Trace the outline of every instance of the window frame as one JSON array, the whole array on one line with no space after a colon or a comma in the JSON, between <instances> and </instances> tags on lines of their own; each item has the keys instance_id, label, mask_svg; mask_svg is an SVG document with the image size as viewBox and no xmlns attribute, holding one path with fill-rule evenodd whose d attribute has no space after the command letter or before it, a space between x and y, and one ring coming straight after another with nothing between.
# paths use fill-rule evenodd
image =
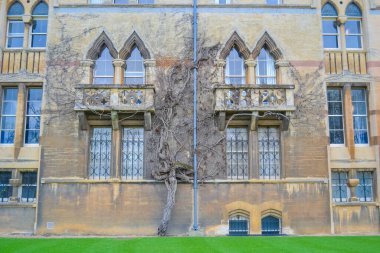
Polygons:
<instances>
[{"instance_id":1,"label":"window frame","mask_svg":"<svg viewBox=\"0 0 380 253\"><path fill-rule=\"evenodd\" d=\"M226 62L224 74L225 74L224 79L224 81L226 85L237 86L241 86L246 85L246 71L244 61L244 59L237 48L236 47L232 47L227 57L226 58ZM241 65L242 75L234 75L230 74L230 59L229 59L233 50L235 50L241 60ZM237 84L235 84L229 80L232 78L241 78L242 82Z\"/></svg>"},{"instance_id":2,"label":"window frame","mask_svg":"<svg viewBox=\"0 0 380 253\"><path fill-rule=\"evenodd\" d=\"M24 48L25 32L25 24L21 16L21 19L19 19L19 16L8 16L7 23L7 30L5 44L6 42L6 49L15 49L15 50ZM23 33L13 33L16 35L10 35L10 23L13 23L11 22L23 23L23 27L24 27ZM20 47L9 47L8 44L9 44L8 42L9 38L22 38L22 46Z\"/></svg>"},{"instance_id":3,"label":"window frame","mask_svg":"<svg viewBox=\"0 0 380 253\"><path fill-rule=\"evenodd\" d=\"M46 33L33 33L33 23L34 21L43 20L41 21L46 20L46 21L48 24L48 17L48 16L39 15L37 16L32 16L32 23L29 30L29 48L34 49L46 49L47 45L48 26L49 25L47 24L46 29ZM33 36L35 35L45 35L45 46L43 47L34 47L32 46L33 40Z\"/></svg>"},{"instance_id":4,"label":"window frame","mask_svg":"<svg viewBox=\"0 0 380 253\"><path fill-rule=\"evenodd\" d=\"M352 17L348 16L345 25L345 33L346 49L349 51L359 51L363 50L363 38L364 36L362 22L362 17ZM347 35L346 30L346 23L350 21L359 21L360 27L361 34L353 34ZM360 38L361 47L359 48L352 48L348 47L347 42L347 37L351 37L349 36L354 37L355 35L355 37L359 36Z\"/></svg>"},{"instance_id":5,"label":"window frame","mask_svg":"<svg viewBox=\"0 0 380 253\"><path fill-rule=\"evenodd\" d=\"M114 169L113 167L114 155L113 145L115 141L113 137L113 132L112 125L108 124L100 124L98 125L91 125L88 138L88 148L87 169L87 178L90 180L102 181L103 180L111 180L113 175L112 173ZM98 176L95 176L91 174L91 160L92 154L91 156L92 145L92 141L94 133L94 129L97 129L95 128L111 129L110 140L110 144L109 155L110 156L109 161L109 173L108 177L106 176L102 176L100 170ZM105 140L108 142L109 140Z\"/></svg>"},{"instance_id":6,"label":"window frame","mask_svg":"<svg viewBox=\"0 0 380 253\"><path fill-rule=\"evenodd\" d=\"M326 90L327 93L329 89L330 90L339 90L341 97L341 99L340 104L341 102L342 115L330 115L328 111L328 119L329 141L329 145L332 147L344 147L346 144L346 140L345 117L345 109L344 98L343 89L340 87L336 87L334 86L330 87L328 86ZM330 116L334 117L338 117L341 116L342 118L342 123L343 129L342 127L343 135L343 142L344 143L340 144L331 143L330 138L331 134L330 131L330 126L329 122ZM326 97L327 101L327 107L329 103L328 96ZM336 101L331 101L334 102L338 102Z\"/></svg>"},{"instance_id":7,"label":"window frame","mask_svg":"<svg viewBox=\"0 0 380 253\"><path fill-rule=\"evenodd\" d=\"M359 181L359 183L356 187L355 192L356 192L356 196L360 202L364 203L373 202L375 201L375 195L374 197L375 192L374 190L375 180L374 176L375 174L373 170L360 170L356 172L356 177ZM364 196L364 199L358 196L358 191L357 191L360 186L364 188L363 192L365 193L366 192L365 190L366 188L370 188L371 192L371 198L367 200L367 198L368 197ZM361 174L359 173L363 174L364 181L369 178L365 178L365 173L370 173L371 175L371 179L370 184L367 184L361 185L360 182L361 179L358 174Z\"/></svg>"},{"instance_id":8,"label":"window frame","mask_svg":"<svg viewBox=\"0 0 380 253\"><path fill-rule=\"evenodd\" d=\"M256 58L257 65L256 66L256 71L255 76L256 80L255 81L257 85L276 85L277 83L277 75L278 75L276 66L276 62L275 58L271 55L268 49L264 48L263 47L260 51L259 55ZM259 75L260 68L261 64L263 64L268 65L269 61L271 64L273 61L273 68L274 76L268 75L269 70L270 69L266 68L266 75ZM259 59L259 58L261 54L262 50L265 50L266 54L265 60ZM259 82L260 78L262 78L266 80L266 83L261 83ZM274 80L274 83L271 83L267 81L270 80Z\"/></svg>"},{"instance_id":9,"label":"window frame","mask_svg":"<svg viewBox=\"0 0 380 253\"><path fill-rule=\"evenodd\" d=\"M126 65L124 73L123 84L125 86L144 86L146 82L146 69L144 64L144 60L145 60L137 46L132 49L130 54L126 60L125 61ZM141 58L142 66L142 70L141 72L133 71L128 71L128 61L139 62L141 61L133 60L131 59L132 55L136 49L139 54L140 54ZM137 78L142 79L142 82L137 84L128 83L127 80L130 79L134 79L132 78ZM127 73L132 73L137 75L131 76L127 76Z\"/></svg>"},{"instance_id":10,"label":"window frame","mask_svg":"<svg viewBox=\"0 0 380 253\"><path fill-rule=\"evenodd\" d=\"M8 180L8 183L2 184L0 184L1 187L7 187L8 189L8 193L10 190L11 194L9 194L8 198L6 198L0 197L0 205L3 204L8 203L10 199L12 196L13 187L10 182L10 181L12 178L12 171L8 170L2 170L1 169L0 174L5 173L10 173L11 176L10 177Z\"/></svg>"},{"instance_id":11,"label":"window frame","mask_svg":"<svg viewBox=\"0 0 380 253\"><path fill-rule=\"evenodd\" d=\"M368 99L368 91L367 87L357 87L355 86L351 88L351 97L352 109L352 114L351 116L353 121L352 122L353 132L354 136L354 146L359 147L366 147L370 145L370 141L369 122L369 117L368 113L369 111L368 104L369 106ZM366 127L367 139L367 143L355 143L355 133L354 118L355 116L358 117L363 117L365 116L366 120ZM352 91L355 90L364 90L365 100L362 102L365 102L366 115L361 115L362 114L355 115L354 113L354 107L352 97Z\"/></svg>"},{"instance_id":12,"label":"window frame","mask_svg":"<svg viewBox=\"0 0 380 253\"><path fill-rule=\"evenodd\" d=\"M43 91L43 87L39 86L29 86L31 87L27 87L27 92L25 98L25 106L24 115L23 115L25 119L23 132L24 136L23 140L24 146L38 146L40 145L41 125L41 115L42 107ZM41 99L40 101L41 105L40 110L40 114L30 115L28 113L28 105L29 101L28 99L29 93L31 89L40 89L41 91ZM26 140L26 134L27 130L34 130L34 131L38 130L39 132L39 139L38 143L27 143ZM40 129L27 129L27 117L36 117L38 116L40 120ZM33 102L38 100L32 100Z\"/></svg>"},{"instance_id":13,"label":"window frame","mask_svg":"<svg viewBox=\"0 0 380 253\"><path fill-rule=\"evenodd\" d=\"M20 185L18 190L20 202L24 203L28 203L31 204L36 202L37 196L37 192L38 176L38 172L36 171L21 171L21 185ZM35 187L35 197L33 198L23 198L22 195L24 188L25 187ZM36 175L36 182L33 184L28 184L24 183L23 176L26 173L35 173ZM32 199L32 201L29 200Z\"/></svg>"},{"instance_id":14,"label":"window frame","mask_svg":"<svg viewBox=\"0 0 380 253\"><path fill-rule=\"evenodd\" d=\"M114 59L108 47L106 46L104 46L100 51L98 57L94 62L92 73L92 85L95 86L114 86L115 80L115 67L113 64ZM110 60L112 67L113 71L112 76L110 75L96 75L96 65L99 60L99 59L101 56L101 55L106 48L109 52L110 57L111 55L112 60ZM97 78L101 79L112 78L112 82L110 83L97 83L96 80ZM102 62L106 62L106 60L101 60Z\"/></svg>"},{"instance_id":15,"label":"window frame","mask_svg":"<svg viewBox=\"0 0 380 253\"><path fill-rule=\"evenodd\" d=\"M225 145L226 151L226 167L227 171L226 176L227 180L239 181L240 180L249 180L250 178L250 140L249 142L250 136L249 129L245 126L236 126L232 125L232 126L226 128L226 147ZM229 134L228 133L229 129L233 129L235 130L237 129L246 131L244 134L246 133L246 140L242 139L241 142L245 142L246 142L247 147L247 149L248 150L244 151L244 146L243 146L242 150L233 150L232 152L232 146L234 145L231 145L231 151L228 150L229 142L228 138ZM237 168L236 167L237 170L236 175L232 175L233 170L234 169L229 167L230 165L229 166L230 163L232 168L232 163L233 162L229 163L229 156L234 157L232 156L237 153L240 153L242 157L246 156L246 161L242 161L243 165L244 166L246 167L246 171L242 171L242 175L239 175L239 163L236 164ZM234 141L237 142L235 137ZM235 136L236 137L236 132L235 133L234 132ZM243 145L245 144L243 143L241 144ZM231 160L233 160L232 157Z\"/></svg>"},{"instance_id":16,"label":"window frame","mask_svg":"<svg viewBox=\"0 0 380 253\"><path fill-rule=\"evenodd\" d=\"M261 217L261 235L266 236L277 236L282 234L282 221L281 217L278 217L278 216L271 213L270 213ZM278 230L265 230L264 232L263 225L263 221L265 218L269 218L270 217L274 218L278 220ZM269 233L271 232L279 232L277 233Z\"/></svg>"},{"instance_id":17,"label":"window frame","mask_svg":"<svg viewBox=\"0 0 380 253\"><path fill-rule=\"evenodd\" d=\"M339 27L338 25L337 27L337 33L325 33L323 30L323 22L326 21L332 21L337 22L337 17L329 16L322 16L322 45L324 50L332 51L336 50L337 51L342 49L341 37L341 33ZM336 48L324 47L324 40L325 36L331 36L329 37L336 36L337 42L337 46Z\"/></svg>"},{"instance_id":18,"label":"window frame","mask_svg":"<svg viewBox=\"0 0 380 253\"><path fill-rule=\"evenodd\" d=\"M19 87L17 86L6 86L1 88L0 90L2 94L1 93L0 116L0 146L14 146L15 141L15 137L14 135L13 142L11 143L3 143L2 141L1 134L3 130L2 126L3 118L4 117L14 117L15 119L15 123L14 134L15 136L16 135L17 119L18 103L20 102L18 101ZM7 89L16 89L17 91L17 100L15 100L16 102L16 111L14 115L12 114L5 114L5 115L2 113L4 104L4 101L15 101L13 100L5 100L4 97L6 88ZM9 129L5 129L8 130L9 132Z\"/></svg>"},{"instance_id":19,"label":"window frame","mask_svg":"<svg viewBox=\"0 0 380 253\"><path fill-rule=\"evenodd\" d=\"M118 162L120 162L120 176L121 180L126 181L135 181L144 180L145 174L145 155L146 157L145 150L146 145L145 140L146 142L145 134L145 130L143 126L138 126L124 125L126 126L122 126L122 129L120 143L120 157ZM124 137L125 135L125 130L127 130L128 129L138 129L142 131L142 141L139 138L138 142L140 143L142 142L142 159L141 164L142 166L141 171L142 169L141 175L137 176L137 178L134 178L132 174L132 178L128 178L127 173L128 175L128 168L124 168L124 142L126 141ZM129 169L131 169L133 174L134 169L133 167Z\"/></svg>"},{"instance_id":20,"label":"window frame","mask_svg":"<svg viewBox=\"0 0 380 253\"><path fill-rule=\"evenodd\" d=\"M269 180L274 181L279 180L282 178L282 174L283 170L282 169L283 160L282 153L283 155L282 148L282 142L283 144L281 130L279 125L273 124L260 124L260 122L257 128L257 151L255 151L257 155L257 160L258 178L261 180ZM272 175L270 175L268 179L264 176L261 176L260 154L260 142L259 129L261 128L265 128L269 129L272 128L276 128L278 133L278 149L279 147L278 154L278 168L279 172L278 173L278 178L276 174L273 179Z\"/></svg>"},{"instance_id":21,"label":"window frame","mask_svg":"<svg viewBox=\"0 0 380 253\"><path fill-rule=\"evenodd\" d=\"M345 170L332 170L331 173L331 193L332 201L335 203L345 203L349 202L350 196L351 198L350 191L350 190L347 184L349 179L349 172ZM334 193L333 188L334 186L339 188L339 193L343 192L341 191L342 187L345 187L347 193L346 198L343 198L340 193L339 196L340 197L334 197ZM334 184L333 173L336 173L338 176L338 184ZM341 179L341 174L345 174L346 176L346 181L345 185L341 182L345 179Z\"/></svg>"}]
</instances>

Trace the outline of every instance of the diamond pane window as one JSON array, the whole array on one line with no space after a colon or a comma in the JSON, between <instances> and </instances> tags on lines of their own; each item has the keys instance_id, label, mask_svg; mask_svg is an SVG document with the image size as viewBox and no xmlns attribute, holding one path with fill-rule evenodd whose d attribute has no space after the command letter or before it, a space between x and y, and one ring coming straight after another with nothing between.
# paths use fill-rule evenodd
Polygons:
<instances>
[{"instance_id":1,"label":"diamond pane window","mask_svg":"<svg viewBox=\"0 0 380 253\"><path fill-rule=\"evenodd\" d=\"M369 142L368 131L368 119L367 108L366 93L366 89L362 88L354 88L356 89L352 89L351 93L352 97L353 115L354 131L354 140L355 144L368 144Z\"/></svg>"},{"instance_id":2,"label":"diamond pane window","mask_svg":"<svg viewBox=\"0 0 380 253\"><path fill-rule=\"evenodd\" d=\"M237 48L232 48L226 60L225 76L225 80L226 84L240 85L245 84L245 72L244 63L243 59L239 53L236 49Z\"/></svg>"},{"instance_id":3,"label":"diamond pane window","mask_svg":"<svg viewBox=\"0 0 380 253\"><path fill-rule=\"evenodd\" d=\"M256 84L275 84L276 82L276 74L275 63L274 59L270 54L265 48L262 48L259 55L257 59L256 76Z\"/></svg>"},{"instance_id":4,"label":"diamond pane window","mask_svg":"<svg viewBox=\"0 0 380 253\"><path fill-rule=\"evenodd\" d=\"M90 148L89 171L89 177L92 179L110 179L111 164L112 132L112 128L105 127L101 128L98 128L93 128L92 135L90 141Z\"/></svg>"},{"instance_id":5,"label":"diamond pane window","mask_svg":"<svg viewBox=\"0 0 380 253\"><path fill-rule=\"evenodd\" d=\"M274 216L270 216L272 215L262 218L261 222L262 230L262 235L279 235L280 233L280 219Z\"/></svg>"},{"instance_id":6,"label":"diamond pane window","mask_svg":"<svg viewBox=\"0 0 380 253\"><path fill-rule=\"evenodd\" d=\"M358 171L357 173L357 177L359 180L359 184L356 188L356 194L359 200L360 201L364 202L368 202L373 201L373 172L371 171Z\"/></svg>"},{"instance_id":7,"label":"diamond pane window","mask_svg":"<svg viewBox=\"0 0 380 253\"><path fill-rule=\"evenodd\" d=\"M342 90L338 88L327 88L328 111L329 126L330 140L330 144L344 144L344 125L343 120L344 118L343 113L343 109Z\"/></svg>"},{"instance_id":8,"label":"diamond pane window","mask_svg":"<svg viewBox=\"0 0 380 253\"><path fill-rule=\"evenodd\" d=\"M13 144L15 135L16 117L17 106L18 88L3 88L3 94L1 114L1 123L0 130L1 128L0 141L1 144Z\"/></svg>"},{"instance_id":9,"label":"diamond pane window","mask_svg":"<svg viewBox=\"0 0 380 253\"><path fill-rule=\"evenodd\" d=\"M26 116L25 137L25 143L28 144L38 144L39 142L40 130L40 118L41 110L42 92L42 88L31 88L28 90L28 94L26 108L26 113L25 118Z\"/></svg>"},{"instance_id":10,"label":"diamond pane window","mask_svg":"<svg viewBox=\"0 0 380 253\"><path fill-rule=\"evenodd\" d=\"M34 202L36 198L37 180L37 172L22 172L22 183L21 188L22 186L21 200L24 202Z\"/></svg>"},{"instance_id":11,"label":"diamond pane window","mask_svg":"<svg viewBox=\"0 0 380 253\"><path fill-rule=\"evenodd\" d=\"M94 78L93 83L99 85L112 85L114 80L114 75L113 58L110 53L109 49L106 46L101 52L98 59L96 61L94 69Z\"/></svg>"},{"instance_id":12,"label":"diamond pane window","mask_svg":"<svg viewBox=\"0 0 380 253\"><path fill-rule=\"evenodd\" d=\"M246 128L227 128L227 145L226 149L227 159L227 178L233 180L244 179L248 179L248 132Z\"/></svg>"},{"instance_id":13,"label":"diamond pane window","mask_svg":"<svg viewBox=\"0 0 380 253\"><path fill-rule=\"evenodd\" d=\"M139 180L143 179L143 173L144 151L144 128L124 128L123 132L122 147L122 175L123 179L132 180Z\"/></svg>"},{"instance_id":14,"label":"diamond pane window","mask_svg":"<svg viewBox=\"0 0 380 253\"><path fill-rule=\"evenodd\" d=\"M145 70L144 65L144 60L140 52L136 46L132 51L131 55L130 56L126 61L125 80L125 84L132 85L143 85L144 83Z\"/></svg>"},{"instance_id":15,"label":"diamond pane window","mask_svg":"<svg viewBox=\"0 0 380 253\"><path fill-rule=\"evenodd\" d=\"M332 172L331 177L332 175L332 197L334 202L347 202L349 198L349 192L347 183L348 181L348 172Z\"/></svg>"},{"instance_id":16,"label":"diamond pane window","mask_svg":"<svg viewBox=\"0 0 380 253\"><path fill-rule=\"evenodd\" d=\"M12 176L12 172L6 171L4 172L0 172L0 202L8 202L10 197L12 196L12 187L10 184L10 180Z\"/></svg>"},{"instance_id":17,"label":"diamond pane window","mask_svg":"<svg viewBox=\"0 0 380 253\"><path fill-rule=\"evenodd\" d=\"M259 127L258 132L259 157L259 171L260 179L280 179L280 154L281 156L280 149L280 135L278 127Z\"/></svg>"}]
</instances>

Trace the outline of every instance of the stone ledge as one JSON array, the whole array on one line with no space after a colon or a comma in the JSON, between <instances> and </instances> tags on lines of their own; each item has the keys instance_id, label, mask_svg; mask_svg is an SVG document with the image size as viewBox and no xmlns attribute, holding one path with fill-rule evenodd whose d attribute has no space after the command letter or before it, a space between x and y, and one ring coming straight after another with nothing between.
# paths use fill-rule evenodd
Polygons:
<instances>
[{"instance_id":1,"label":"stone ledge","mask_svg":"<svg viewBox=\"0 0 380 253\"><path fill-rule=\"evenodd\" d=\"M194 5L190 4L60 4L59 6L55 6L55 8L187 8L192 9ZM278 5L256 4L228 4L224 5L214 4L200 4L196 6L199 8L219 8L223 9L234 8L254 8L277 9L316 9L316 7L312 5L285 4Z\"/></svg>"},{"instance_id":2,"label":"stone ledge","mask_svg":"<svg viewBox=\"0 0 380 253\"><path fill-rule=\"evenodd\" d=\"M34 203L12 203L6 202L4 203L0 203L0 208L36 208L37 204L38 203L32 202Z\"/></svg>"},{"instance_id":3,"label":"stone ledge","mask_svg":"<svg viewBox=\"0 0 380 253\"><path fill-rule=\"evenodd\" d=\"M341 207L358 206L375 206L379 207L380 205L380 203L378 202L343 202L341 203L335 203L331 206L336 207Z\"/></svg>"}]
</instances>

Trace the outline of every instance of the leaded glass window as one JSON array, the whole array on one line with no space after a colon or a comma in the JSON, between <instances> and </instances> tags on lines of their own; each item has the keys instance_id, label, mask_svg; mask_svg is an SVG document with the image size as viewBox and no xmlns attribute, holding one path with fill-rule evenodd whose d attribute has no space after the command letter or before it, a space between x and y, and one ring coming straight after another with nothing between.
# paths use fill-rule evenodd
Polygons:
<instances>
[{"instance_id":1,"label":"leaded glass window","mask_svg":"<svg viewBox=\"0 0 380 253\"><path fill-rule=\"evenodd\" d=\"M13 144L14 142L15 135L16 117L17 106L18 90L17 88L4 88L3 90L3 94L1 114L1 128L0 143L3 144Z\"/></svg>"},{"instance_id":2,"label":"leaded glass window","mask_svg":"<svg viewBox=\"0 0 380 253\"><path fill-rule=\"evenodd\" d=\"M225 80L226 84L240 85L245 84L245 74L244 61L242 57L239 53L236 48L232 48L226 60L225 76Z\"/></svg>"},{"instance_id":3,"label":"leaded glass window","mask_svg":"<svg viewBox=\"0 0 380 253\"><path fill-rule=\"evenodd\" d=\"M10 184L10 180L12 176L12 172L7 171L3 172L5 171L1 172L0 173L0 202L8 202L10 197L12 196L12 187Z\"/></svg>"},{"instance_id":4,"label":"leaded glass window","mask_svg":"<svg viewBox=\"0 0 380 253\"><path fill-rule=\"evenodd\" d=\"M355 88L351 90L352 98L353 113L354 133L354 140L355 144L368 144L369 142L368 131L368 121L367 108L366 93L366 89L364 88Z\"/></svg>"},{"instance_id":5,"label":"leaded glass window","mask_svg":"<svg viewBox=\"0 0 380 253\"><path fill-rule=\"evenodd\" d=\"M46 47L47 36L48 14L48 5L45 3L41 1L34 9L32 13L33 21L32 19L31 38L31 47L34 48L42 48Z\"/></svg>"},{"instance_id":6,"label":"leaded glass window","mask_svg":"<svg viewBox=\"0 0 380 253\"><path fill-rule=\"evenodd\" d=\"M22 17L24 14L24 8L20 2L17 1L9 8L8 13L7 36L6 43L7 48L21 48L23 47L24 35L24 23L22 19Z\"/></svg>"},{"instance_id":7,"label":"leaded glass window","mask_svg":"<svg viewBox=\"0 0 380 253\"><path fill-rule=\"evenodd\" d=\"M246 128L227 128L227 145L226 149L227 159L227 178L233 180L248 179L248 132Z\"/></svg>"},{"instance_id":8,"label":"leaded glass window","mask_svg":"<svg viewBox=\"0 0 380 253\"><path fill-rule=\"evenodd\" d=\"M136 46L132 51L132 52L130 56L126 61L125 80L125 84L134 85L140 85L144 84L145 69L144 66L144 60L140 52Z\"/></svg>"},{"instance_id":9,"label":"leaded glass window","mask_svg":"<svg viewBox=\"0 0 380 253\"><path fill-rule=\"evenodd\" d=\"M345 24L346 47L348 49L361 49L362 47L362 39L363 35L361 21L362 23L362 14L360 8L354 3L350 3L347 7L346 11L346 15L348 18Z\"/></svg>"},{"instance_id":10,"label":"leaded glass window","mask_svg":"<svg viewBox=\"0 0 380 253\"><path fill-rule=\"evenodd\" d=\"M348 181L348 172L344 171L336 171L331 173L332 181L332 197L334 202L347 202L349 198L349 192L347 183Z\"/></svg>"},{"instance_id":11,"label":"leaded glass window","mask_svg":"<svg viewBox=\"0 0 380 253\"><path fill-rule=\"evenodd\" d=\"M143 174L144 152L144 128L123 128L122 151L122 175L123 179L132 180L138 179L143 179Z\"/></svg>"},{"instance_id":12,"label":"leaded glass window","mask_svg":"<svg viewBox=\"0 0 380 253\"><path fill-rule=\"evenodd\" d=\"M329 128L330 140L330 144L344 144L344 127L343 118L344 120L343 111L343 107L342 90L339 88L328 88L327 90L328 110Z\"/></svg>"},{"instance_id":13,"label":"leaded glass window","mask_svg":"<svg viewBox=\"0 0 380 253\"><path fill-rule=\"evenodd\" d=\"M326 3L322 9L322 18L323 16L322 22L323 40L323 44L324 48L329 48L334 49L339 48L339 31L338 27L337 20L338 15L336 9L330 3Z\"/></svg>"},{"instance_id":14,"label":"leaded glass window","mask_svg":"<svg viewBox=\"0 0 380 253\"><path fill-rule=\"evenodd\" d=\"M22 184L21 186L22 190L21 197L22 202L34 202L36 197L37 181L37 172L22 172Z\"/></svg>"},{"instance_id":15,"label":"leaded glass window","mask_svg":"<svg viewBox=\"0 0 380 253\"><path fill-rule=\"evenodd\" d=\"M25 137L25 143L28 144L39 144L40 126L41 103L42 97L42 88L31 88L28 90L28 94L26 108L26 113L25 118L26 116Z\"/></svg>"},{"instance_id":16,"label":"leaded glass window","mask_svg":"<svg viewBox=\"0 0 380 253\"><path fill-rule=\"evenodd\" d=\"M275 62L273 56L269 53L267 49L263 48L262 48L259 55L257 59L256 74L256 84L276 84L276 73Z\"/></svg>"},{"instance_id":17,"label":"leaded glass window","mask_svg":"<svg viewBox=\"0 0 380 253\"><path fill-rule=\"evenodd\" d=\"M92 179L106 179L110 178L111 164L112 132L112 128L108 127L99 127L93 129L90 141L89 177Z\"/></svg>"},{"instance_id":18,"label":"leaded glass window","mask_svg":"<svg viewBox=\"0 0 380 253\"><path fill-rule=\"evenodd\" d=\"M262 235L279 235L280 233L280 219L274 216L268 215L270 216L263 217L261 221L262 231Z\"/></svg>"},{"instance_id":19,"label":"leaded glass window","mask_svg":"<svg viewBox=\"0 0 380 253\"><path fill-rule=\"evenodd\" d=\"M113 58L110 53L109 49L106 47L104 47L95 63L94 72L94 78L93 82L94 84L103 85L112 85L114 81L114 75Z\"/></svg>"},{"instance_id":20,"label":"leaded glass window","mask_svg":"<svg viewBox=\"0 0 380 253\"><path fill-rule=\"evenodd\" d=\"M371 171L358 171L357 173L357 177L359 180L359 184L356 188L356 194L359 200L360 201L364 202L368 202L373 201L373 172Z\"/></svg>"},{"instance_id":21,"label":"leaded glass window","mask_svg":"<svg viewBox=\"0 0 380 253\"><path fill-rule=\"evenodd\" d=\"M259 127L258 130L259 159L259 174L261 179L279 179L280 177L280 133L278 127Z\"/></svg>"}]
</instances>

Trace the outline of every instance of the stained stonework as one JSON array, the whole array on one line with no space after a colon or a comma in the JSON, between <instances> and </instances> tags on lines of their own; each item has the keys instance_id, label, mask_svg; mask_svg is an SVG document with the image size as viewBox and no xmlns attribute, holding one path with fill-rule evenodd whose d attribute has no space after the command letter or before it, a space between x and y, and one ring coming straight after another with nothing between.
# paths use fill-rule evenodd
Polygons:
<instances>
[{"instance_id":1,"label":"stained stonework","mask_svg":"<svg viewBox=\"0 0 380 253\"><path fill-rule=\"evenodd\" d=\"M379 144L379 105L380 39L376 30L380 21L380 3L374 0L355 1L363 12L363 48L354 52L346 49L328 50L323 48L321 9L327 1L305 0L284 0L280 6L267 6L264 0L256 1L241 0L229 5L217 5L214 0L200 0L198 8L198 120L199 194L198 204L200 230L205 235L228 235L230 218L239 215L248 219L248 234L262 234L262 218L269 215L280 219L281 234L330 234L379 233L380 157ZM20 49L6 49L7 11L12 1L0 1L0 93L6 87L18 87L17 122L14 145L0 145L0 172L11 171L14 188L9 202L0 202L0 234L23 233L69 235L156 235L167 199L167 185L152 176L152 171L165 165L165 152L174 152L175 161L187 168L192 166L193 107L192 24L192 0L156 0L154 5L139 5L135 0L125 5L113 5L110 0L100 4L89 4L87 0L67 0L49 1L47 49L31 49L27 43ZM334 201L332 172L347 171L350 180L356 180L357 172L366 171L373 173L372 200L365 202L348 200L344 202ZM187 235L193 224L193 188L190 182L182 182L177 185L176 200L168 230L168 235ZM24 145L26 89L37 86L44 87L39 146ZM327 102L327 88L342 89L345 142L341 145L330 145L329 113ZM367 97L368 144L355 146L352 91L357 88L365 88ZM106 46L109 50L113 81L100 85L92 84L99 54ZM257 85L258 68L262 67L258 56L263 47L268 51L274 62L275 84ZM235 86L226 85L225 78L229 52L233 47L238 51L244 82ZM20 172L38 171L36 199L31 203L22 203ZM109 148L105 179L91 179L89 169L99 158L103 147ZM279 178L269 180L262 176L265 148L279 165ZM278 129L275 141L277 150L270 149L259 136L259 129L269 128ZM133 162L141 163L142 173L138 180L127 180L123 170ZM237 180L228 175L234 174L234 155L243 159L247 178ZM106 128L110 135L95 146L94 128ZM349 0L334 1L339 17L344 16ZM124 79L133 71L144 83L129 86ZM26 16L30 16L37 1L22 0ZM246 135L227 138L228 128L246 129ZM125 133L130 129L140 129L143 133L138 139ZM135 62L127 62L136 47L140 53ZM236 138L241 148L229 144ZM25 31L25 39L30 37L28 27ZM166 142L159 144L165 134ZM128 148L133 149L135 154L129 153ZM169 150L159 150L161 145Z\"/></svg>"}]
</instances>

